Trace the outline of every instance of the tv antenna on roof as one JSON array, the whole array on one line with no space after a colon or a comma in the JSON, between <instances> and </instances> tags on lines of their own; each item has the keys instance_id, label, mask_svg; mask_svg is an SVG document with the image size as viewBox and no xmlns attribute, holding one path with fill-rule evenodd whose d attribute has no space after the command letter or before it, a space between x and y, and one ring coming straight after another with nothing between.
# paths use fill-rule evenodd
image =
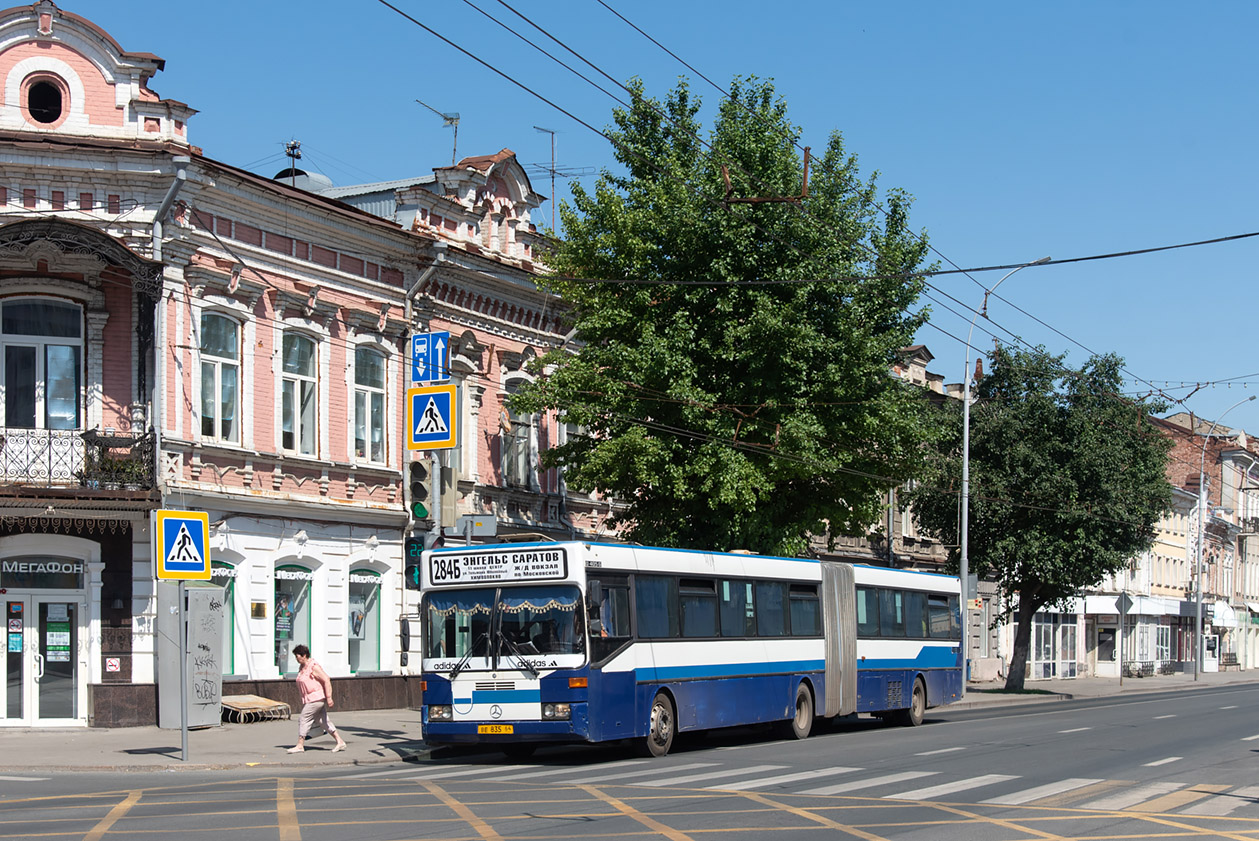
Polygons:
<instances>
[{"instance_id":1,"label":"tv antenna on roof","mask_svg":"<svg viewBox=\"0 0 1259 841\"><path fill-rule=\"evenodd\" d=\"M452 150L452 167L457 163L457 138L458 126L460 119L460 114L456 112L452 113L441 112L429 105L417 99L416 102L443 119L443 126L452 127L454 136Z\"/></svg>"},{"instance_id":2,"label":"tv antenna on roof","mask_svg":"<svg viewBox=\"0 0 1259 841\"><path fill-rule=\"evenodd\" d=\"M557 168L555 161L555 139L556 131L535 125L533 126L536 131L550 135L551 149L551 159L549 167L542 163L530 164L529 168L535 172L550 173L551 185L552 221L552 235L556 234L555 207L556 209L555 178L557 174L566 177L575 177L594 173L594 167L583 167Z\"/></svg>"}]
</instances>

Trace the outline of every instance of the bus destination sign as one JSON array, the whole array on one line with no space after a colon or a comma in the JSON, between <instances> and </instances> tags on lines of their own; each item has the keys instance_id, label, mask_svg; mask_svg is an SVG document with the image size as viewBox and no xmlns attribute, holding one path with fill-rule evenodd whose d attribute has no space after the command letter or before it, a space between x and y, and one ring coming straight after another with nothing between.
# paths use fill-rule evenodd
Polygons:
<instances>
[{"instance_id":1,"label":"bus destination sign","mask_svg":"<svg viewBox=\"0 0 1259 841\"><path fill-rule=\"evenodd\" d=\"M530 548L526 549L461 554L449 553L432 553L428 565L429 581L432 586L563 579L568 575L566 552L561 548Z\"/></svg>"}]
</instances>

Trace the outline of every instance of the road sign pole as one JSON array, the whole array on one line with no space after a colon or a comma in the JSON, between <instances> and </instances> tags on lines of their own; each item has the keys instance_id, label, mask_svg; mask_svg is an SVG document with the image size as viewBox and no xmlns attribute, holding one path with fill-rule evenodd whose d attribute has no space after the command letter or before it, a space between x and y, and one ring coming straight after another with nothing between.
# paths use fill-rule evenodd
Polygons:
<instances>
[{"instance_id":1,"label":"road sign pole","mask_svg":"<svg viewBox=\"0 0 1259 841\"><path fill-rule=\"evenodd\" d=\"M178 583L179 658L180 662L180 706L181 728L181 761L188 762L188 709L187 666L187 633L186 596L185 581L181 578Z\"/></svg>"}]
</instances>

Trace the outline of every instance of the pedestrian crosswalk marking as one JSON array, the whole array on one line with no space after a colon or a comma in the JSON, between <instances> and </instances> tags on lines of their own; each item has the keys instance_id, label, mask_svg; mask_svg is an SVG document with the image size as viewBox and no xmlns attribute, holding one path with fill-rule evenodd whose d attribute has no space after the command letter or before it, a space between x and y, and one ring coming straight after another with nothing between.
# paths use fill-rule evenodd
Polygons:
<instances>
[{"instance_id":1,"label":"pedestrian crosswalk marking","mask_svg":"<svg viewBox=\"0 0 1259 841\"><path fill-rule=\"evenodd\" d=\"M1206 798L1210 795L1228 789L1229 785L1207 784L1201 784L1169 794L1129 807L1127 811L1136 811L1156 813L1168 812Z\"/></svg>"},{"instance_id":2,"label":"pedestrian crosswalk marking","mask_svg":"<svg viewBox=\"0 0 1259 841\"><path fill-rule=\"evenodd\" d=\"M1057 795L1049 796L1035 802L1035 806L1056 807L1070 805L1115 789L1131 785L1133 781L1119 780L1104 780L1073 790Z\"/></svg>"},{"instance_id":3,"label":"pedestrian crosswalk marking","mask_svg":"<svg viewBox=\"0 0 1259 841\"><path fill-rule=\"evenodd\" d=\"M806 795L827 795L836 794L905 781L934 775L938 772L902 772L878 777L862 779L839 784L821 787L799 792Z\"/></svg>"},{"instance_id":4,"label":"pedestrian crosswalk marking","mask_svg":"<svg viewBox=\"0 0 1259 841\"><path fill-rule=\"evenodd\" d=\"M509 781L531 779L535 777L560 775L570 773L582 773L589 770L588 768L573 766L546 770L534 768L524 773L493 777L494 781ZM600 770L612 768L623 768L642 764L647 760L627 760L623 761L603 764L596 766Z\"/></svg>"},{"instance_id":5,"label":"pedestrian crosswalk marking","mask_svg":"<svg viewBox=\"0 0 1259 841\"><path fill-rule=\"evenodd\" d=\"M725 790L746 791L776 785L780 785L801 780L810 780L863 770L856 767L836 767L832 768L807 771L770 777L743 783L727 784L720 784L706 787L715 790Z\"/></svg>"},{"instance_id":6,"label":"pedestrian crosswalk marking","mask_svg":"<svg viewBox=\"0 0 1259 841\"><path fill-rule=\"evenodd\" d=\"M1259 802L1259 786L1250 786L1237 789L1226 794L1215 795L1183 810L1182 814L1200 816L1226 816L1242 806Z\"/></svg>"},{"instance_id":7,"label":"pedestrian crosswalk marking","mask_svg":"<svg viewBox=\"0 0 1259 841\"><path fill-rule=\"evenodd\" d=\"M966 779L959 780L930 787L917 789L897 794L888 795L888 799L913 800L928 800L954 793L980 787L994 783L1017 779L1018 776L1011 775L989 774Z\"/></svg>"},{"instance_id":8,"label":"pedestrian crosswalk marking","mask_svg":"<svg viewBox=\"0 0 1259 841\"><path fill-rule=\"evenodd\" d=\"M741 768L723 770L690 775L681 777L673 777L660 780L654 780L641 783L639 785L654 787L661 787L669 785L677 785L717 778L744 775L752 775L765 771L780 770L788 766L776 765L760 765Z\"/></svg>"},{"instance_id":9,"label":"pedestrian crosswalk marking","mask_svg":"<svg viewBox=\"0 0 1259 841\"><path fill-rule=\"evenodd\" d=\"M1064 780L981 801L986 804L1003 805L1022 805L1102 782L1102 780L1081 778L1070 778Z\"/></svg>"},{"instance_id":10,"label":"pedestrian crosswalk marking","mask_svg":"<svg viewBox=\"0 0 1259 841\"><path fill-rule=\"evenodd\" d=\"M1156 782L1121 791L1110 796L1085 803L1079 804L1079 808L1094 810L1124 810L1165 794L1184 788L1186 784L1173 782Z\"/></svg>"},{"instance_id":11,"label":"pedestrian crosswalk marking","mask_svg":"<svg viewBox=\"0 0 1259 841\"><path fill-rule=\"evenodd\" d=\"M580 781L584 783L599 782L611 779L619 780L630 778L635 778L657 774L712 767L718 763L705 763L701 762L674 766L668 769L654 768L646 770L623 773L619 772L591 777L583 776Z\"/></svg>"}]
</instances>

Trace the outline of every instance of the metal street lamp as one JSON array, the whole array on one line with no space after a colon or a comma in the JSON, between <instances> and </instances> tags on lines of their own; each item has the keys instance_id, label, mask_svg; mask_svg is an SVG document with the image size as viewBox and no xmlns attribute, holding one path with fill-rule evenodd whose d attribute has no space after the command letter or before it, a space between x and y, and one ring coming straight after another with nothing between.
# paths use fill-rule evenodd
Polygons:
<instances>
[{"instance_id":1,"label":"metal street lamp","mask_svg":"<svg viewBox=\"0 0 1259 841\"><path fill-rule=\"evenodd\" d=\"M1194 681L1198 680L1204 664L1204 638L1202 617L1204 584L1203 579L1203 548L1205 537L1204 525L1207 508L1207 502L1204 470L1205 462L1205 452L1211 436L1220 420L1234 409L1243 404L1255 400L1259 395L1252 395L1239 401L1228 408L1214 421L1204 437L1200 458L1199 487L1199 511L1198 536L1195 567L1196 571L1196 608L1195 629L1196 651L1194 663Z\"/></svg>"},{"instance_id":2,"label":"metal street lamp","mask_svg":"<svg viewBox=\"0 0 1259 841\"><path fill-rule=\"evenodd\" d=\"M1043 264L1050 261L1051 257L1047 256L1034 261L1018 266L1005 274L991 287L985 290L982 305L971 322L966 344L966 358L964 380L964 415L960 539L960 563L959 568L962 590L962 631L963 675L960 697L964 697L966 684L969 674L969 650L967 609L969 568L968 545L969 499L969 457L971 386L972 375L970 355L972 349L971 342L976 321L980 315L986 317L988 298L1004 281L1023 268Z\"/></svg>"}]
</instances>

